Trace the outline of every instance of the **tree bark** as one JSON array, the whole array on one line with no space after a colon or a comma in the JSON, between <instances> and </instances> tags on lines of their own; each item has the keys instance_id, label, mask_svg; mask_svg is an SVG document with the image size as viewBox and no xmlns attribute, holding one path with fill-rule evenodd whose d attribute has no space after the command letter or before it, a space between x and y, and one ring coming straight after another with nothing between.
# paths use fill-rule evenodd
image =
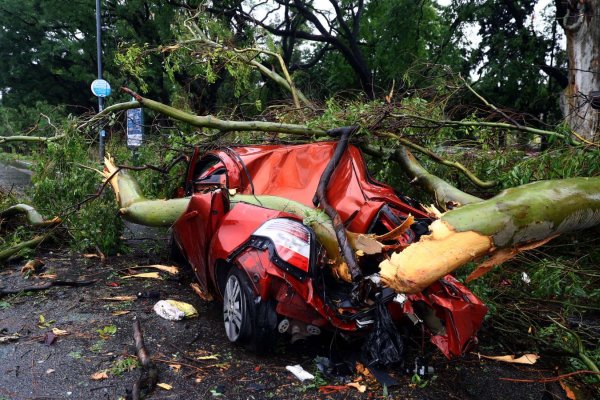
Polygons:
<instances>
[{"instance_id":1,"label":"tree bark","mask_svg":"<svg viewBox=\"0 0 600 400\"><path fill-rule=\"evenodd\" d=\"M590 92L600 90L600 0L584 0L576 1L570 0L566 7L557 5L557 11L559 19L564 30L567 42L568 68L568 84L561 97L561 108L569 125L572 130L588 140L598 139L600 132L600 112L590 106L589 98Z\"/></svg>"}]
</instances>

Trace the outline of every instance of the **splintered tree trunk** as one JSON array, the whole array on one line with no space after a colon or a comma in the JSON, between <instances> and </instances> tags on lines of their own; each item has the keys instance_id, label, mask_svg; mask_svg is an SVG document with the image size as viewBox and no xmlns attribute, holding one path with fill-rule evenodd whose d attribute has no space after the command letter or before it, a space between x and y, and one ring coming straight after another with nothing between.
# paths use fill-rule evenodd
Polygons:
<instances>
[{"instance_id":1,"label":"splintered tree trunk","mask_svg":"<svg viewBox=\"0 0 600 400\"><path fill-rule=\"evenodd\" d=\"M422 238L399 253L395 253L387 260L380 264L382 278L384 282L398 292L417 293L438 279L469 262L487 255L494 257L497 253L502 252L502 256L496 259L504 261L514 254L505 250L521 247L525 249L535 247L536 243L542 244L561 233L587 228L600 223L600 177L545 181L541 181L506 190L491 199L466 205L447 212L430 226L431 234Z\"/></svg>"},{"instance_id":2,"label":"splintered tree trunk","mask_svg":"<svg viewBox=\"0 0 600 400\"><path fill-rule=\"evenodd\" d=\"M597 139L600 132L600 113L591 107L587 98L591 92L600 90L600 0L571 0L568 10L562 23L567 42L568 68L568 84L561 99L561 107L571 130L590 140Z\"/></svg>"}]
</instances>

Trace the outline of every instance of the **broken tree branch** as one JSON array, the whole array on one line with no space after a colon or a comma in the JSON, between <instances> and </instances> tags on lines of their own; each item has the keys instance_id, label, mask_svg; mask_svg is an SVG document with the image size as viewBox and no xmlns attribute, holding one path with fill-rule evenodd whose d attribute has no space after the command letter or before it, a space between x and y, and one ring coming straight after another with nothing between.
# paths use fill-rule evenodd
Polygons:
<instances>
[{"instance_id":1,"label":"broken tree branch","mask_svg":"<svg viewBox=\"0 0 600 400\"><path fill-rule=\"evenodd\" d=\"M442 179L430 173L423 167L409 150L402 146L393 152L391 156L396 160L413 181L417 183L429 193L433 195L438 206L445 210L458 206L478 202L482 199L462 191L451 185Z\"/></svg>"},{"instance_id":2,"label":"broken tree branch","mask_svg":"<svg viewBox=\"0 0 600 400\"><path fill-rule=\"evenodd\" d=\"M116 196L117 202L120 208L119 212L122 218L130 222L148 226L171 226L185 211L189 203L190 197L166 200L149 200L145 198L137 182L130 174L116 166L110 157L105 159L104 177L106 182L110 183ZM332 222L326 214L289 199L275 196L261 195L243 195L237 194L229 198L232 207L239 203L246 203L298 215L301 218L310 217L308 223L314 231L319 241L324 247L328 256L334 263L334 269L340 278L346 279L347 268L340 253L339 246Z\"/></svg>"},{"instance_id":3,"label":"broken tree branch","mask_svg":"<svg viewBox=\"0 0 600 400\"><path fill-rule=\"evenodd\" d=\"M497 185L497 181L484 181L480 179L471 171L461 163L456 161L451 161L444 158L432 151L409 140L396 134L389 132L379 133L376 135L393 138L403 145L419 152L427 156L437 163L456 169L465 175L472 183L481 188L491 188Z\"/></svg>"},{"instance_id":4,"label":"broken tree branch","mask_svg":"<svg viewBox=\"0 0 600 400\"><path fill-rule=\"evenodd\" d=\"M294 85L288 70L280 54L271 51L255 48L249 48L247 49L233 49L234 52L241 54L248 52L252 52L263 53L275 57L278 61L285 78L286 84L282 84L277 81L282 77L270 76L274 74L278 75L253 59L247 62L256 67L264 74L276 82L277 82L283 87L291 92L295 107L300 109L300 105L298 92ZM312 104L302 95L304 104L312 108L313 108ZM262 69L267 69L267 73Z\"/></svg>"},{"instance_id":5,"label":"broken tree branch","mask_svg":"<svg viewBox=\"0 0 600 400\"><path fill-rule=\"evenodd\" d=\"M4 210L0 211L0 218L8 218L12 217L16 215L25 215L28 222L31 226L38 227L51 227L56 225L60 223L61 219L59 217L55 217L49 220L44 219L35 208L25 204L17 204Z\"/></svg>"},{"instance_id":6,"label":"broken tree branch","mask_svg":"<svg viewBox=\"0 0 600 400\"><path fill-rule=\"evenodd\" d=\"M24 287L25 288L7 289L0 286L0 297L12 294L16 294L26 292L41 291L46 290L52 287L57 286L62 286L77 287L88 286L95 283L97 280L83 281L73 281L56 280L52 281L46 282L40 285Z\"/></svg>"},{"instance_id":7,"label":"broken tree branch","mask_svg":"<svg viewBox=\"0 0 600 400\"><path fill-rule=\"evenodd\" d=\"M135 108L141 105L175 119L189 124L196 127L217 129L223 132L234 131L255 131L284 133L306 137L311 136L319 138L329 136L328 131L318 128L311 128L305 125L291 124L261 121L226 121L210 115L206 116L198 116L150 99L145 98L128 88L122 87L122 91L133 96L138 101L118 104L106 109L90 120L86 124L91 123L98 115L107 116L106 111L113 107L113 112L131 108ZM393 133L388 132L384 135L398 140L403 144L412 148L430 157L435 161L447 166L455 168L463 173L475 184L483 188L493 187L496 183L492 181L483 181L461 163L445 160L433 152Z\"/></svg>"},{"instance_id":8,"label":"broken tree branch","mask_svg":"<svg viewBox=\"0 0 600 400\"><path fill-rule=\"evenodd\" d=\"M230 121L222 120L211 115L203 116L198 116L175 108L153 100L145 98L127 88L121 88L122 91L131 95L143 106L160 113L199 128L208 128L217 129L224 132L231 131L249 131L276 132L307 136L311 135L320 136L326 136L326 131L318 128L310 128L304 125L256 121Z\"/></svg>"},{"instance_id":9,"label":"broken tree branch","mask_svg":"<svg viewBox=\"0 0 600 400\"><path fill-rule=\"evenodd\" d=\"M494 111L500 114L514 125L514 126L518 127L522 126L519 123L504 112L488 101L481 95L470 86L466 80L459 74L458 76L459 78L471 93L472 93L482 102L488 107Z\"/></svg>"},{"instance_id":10,"label":"broken tree branch","mask_svg":"<svg viewBox=\"0 0 600 400\"><path fill-rule=\"evenodd\" d=\"M565 326L553 318L549 316L548 317L551 321L562 329L569 333L574 339L576 344L576 349L572 350L589 369L597 374L600 374L600 370L594 361L588 356L583 342L577 333L570 329ZM596 378L599 383L600 381L600 376Z\"/></svg>"},{"instance_id":11,"label":"broken tree branch","mask_svg":"<svg viewBox=\"0 0 600 400\"><path fill-rule=\"evenodd\" d=\"M139 378L133 385L131 395L131 399L136 400L142 399L149 395L154 390L156 385L158 382L158 370L156 366L153 362L145 345L139 319L136 319L133 325L134 335L134 340L138 358L142 366L142 371Z\"/></svg>"},{"instance_id":12,"label":"broken tree branch","mask_svg":"<svg viewBox=\"0 0 600 400\"><path fill-rule=\"evenodd\" d=\"M96 114L78 126L79 131L80 130L84 129L94 123L100 121L104 118L109 115L120 111L124 111L141 107L140 103L136 101L129 101L131 102L118 103L105 108L100 112Z\"/></svg>"},{"instance_id":13,"label":"broken tree branch","mask_svg":"<svg viewBox=\"0 0 600 400\"><path fill-rule=\"evenodd\" d=\"M559 132L551 131L528 127L521 125L515 125L507 123L499 122L471 121L438 120L413 114L400 114L390 113L390 116L397 118L410 119L415 119L431 123L437 126L453 126L476 127L488 127L509 130L513 130L546 136L558 137L564 139L568 139L565 135Z\"/></svg>"},{"instance_id":14,"label":"broken tree branch","mask_svg":"<svg viewBox=\"0 0 600 400\"><path fill-rule=\"evenodd\" d=\"M31 248L39 245L51 235L46 233L46 235L38 236L30 240L22 242L1 251L0 252L0 262L4 262L14 255L18 254L21 251L27 248Z\"/></svg>"},{"instance_id":15,"label":"broken tree branch","mask_svg":"<svg viewBox=\"0 0 600 400\"><path fill-rule=\"evenodd\" d=\"M192 39L182 41L170 46L163 47L162 51L173 50L192 44L202 44L211 48L219 50L232 52L242 62L256 69L266 77L291 94L296 108L300 108L300 101L313 110L315 109L314 105L307 99L303 93L296 88L283 59L278 53L263 49L257 48L252 48L238 49L223 45L208 38L197 25L193 23L195 16L186 20L184 24L188 29L193 37ZM256 60L256 56L249 56L245 53L267 54L276 58L284 75L283 77L275 71Z\"/></svg>"},{"instance_id":16,"label":"broken tree branch","mask_svg":"<svg viewBox=\"0 0 600 400\"><path fill-rule=\"evenodd\" d=\"M67 135L61 133L60 135L50 136L52 137L34 136L17 135L13 136L0 136L0 144L11 142L18 142L41 143L47 143L55 141L62 139Z\"/></svg>"}]
</instances>

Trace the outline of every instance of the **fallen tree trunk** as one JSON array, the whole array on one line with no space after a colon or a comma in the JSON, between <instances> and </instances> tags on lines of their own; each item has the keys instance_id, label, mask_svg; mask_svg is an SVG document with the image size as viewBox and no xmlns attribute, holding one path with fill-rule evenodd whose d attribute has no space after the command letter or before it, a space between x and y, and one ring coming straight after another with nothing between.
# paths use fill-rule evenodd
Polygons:
<instances>
[{"instance_id":1,"label":"fallen tree trunk","mask_svg":"<svg viewBox=\"0 0 600 400\"><path fill-rule=\"evenodd\" d=\"M517 254L510 249L531 249L562 233L587 228L600 223L600 177L537 182L506 190L490 200L473 202L445 213L430 226L431 234L410 245L401 252L394 253L379 265L383 282L399 293L418 293L440 278L469 262L484 256L491 256L492 264L501 262ZM185 210L190 198L167 200L145 200L134 179L124 171L119 172L110 160L106 160L105 175L110 181L121 207L121 216L130 221L150 226L171 225ZM309 218L309 223L331 259L336 260L337 275L349 281L348 268L341 255L331 219L322 213L320 219ZM315 210L288 199L272 196L235 195L230 198L231 204L244 202L295 214L303 218ZM421 174L427 172L421 167Z\"/></svg>"},{"instance_id":2,"label":"fallen tree trunk","mask_svg":"<svg viewBox=\"0 0 600 400\"><path fill-rule=\"evenodd\" d=\"M43 236L38 236L30 240L21 242L15 245L4 250L0 251L0 262L3 262L7 260L11 257L17 254L21 251L27 248L31 248L37 246L49 237L49 235L41 235Z\"/></svg>"},{"instance_id":3,"label":"fallen tree trunk","mask_svg":"<svg viewBox=\"0 0 600 400\"><path fill-rule=\"evenodd\" d=\"M507 249L523 247L532 248L538 243L542 244L560 234L590 227L600 223L600 177L594 178L577 178L548 181L541 181L506 190L491 199L467 205L447 212L430 226L431 234L414 243L401 252L393 254L390 259L380 263L381 275L384 282L398 292L407 293L418 293L441 277L469 262L487 255L493 255L501 249ZM506 254L497 261L505 261L510 254Z\"/></svg>"}]
</instances>

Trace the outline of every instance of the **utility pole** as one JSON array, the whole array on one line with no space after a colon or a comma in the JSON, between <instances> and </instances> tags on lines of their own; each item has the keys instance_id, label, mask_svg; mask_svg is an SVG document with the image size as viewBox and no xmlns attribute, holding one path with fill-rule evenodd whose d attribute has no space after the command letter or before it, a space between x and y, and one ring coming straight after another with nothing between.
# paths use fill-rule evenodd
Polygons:
<instances>
[{"instance_id":1,"label":"utility pole","mask_svg":"<svg viewBox=\"0 0 600 400\"><path fill-rule=\"evenodd\" d=\"M97 70L98 80L102 80L102 60L101 37L101 25L100 4L100 0L96 0L96 22L97 44ZM105 133L104 129L100 128L99 137L99 152L100 162L103 162L105 150ZM104 104L103 97L98 96L98 112L102 112Z\"/></svg>"}]
</instances>

